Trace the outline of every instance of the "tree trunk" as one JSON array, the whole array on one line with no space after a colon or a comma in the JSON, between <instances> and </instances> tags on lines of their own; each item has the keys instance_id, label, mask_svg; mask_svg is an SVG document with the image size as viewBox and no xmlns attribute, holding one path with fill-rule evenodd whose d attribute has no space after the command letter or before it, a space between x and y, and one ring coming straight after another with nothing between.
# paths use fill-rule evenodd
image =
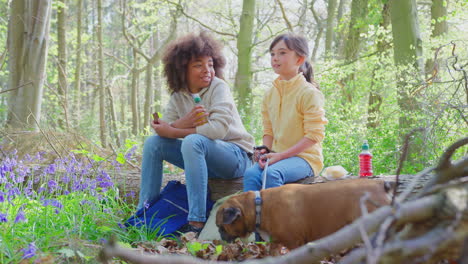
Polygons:
<instances>
[{"instance_id":1,"label":"tree trunk","mask_svg":"<svg viewBox=\"0 0 468 264\"><path fill-rule=\"evenodd\" d=\"M420 85L422 78L422 41L420 36L416 0L392 0L390 6L394 53L394 60L398 69L396 74L397 86L399 113L399 128L400 138L404 138L404 135L414 128L421 125L424 121L419 118L420 107L416 96L412 94L413 88ZM422 136L418 135L413 139L414 143L410 147L408 151L408 162L417 165L415 166L427 164L427 159L424 158L426 139Z\"/></svg>"},{"instance_id":2,"label":"tree trunk","mask_svg":"<svg viewBox=\"0 0 468 264\"><path fill-rule=\"evenodd\" d=\"M8 89L14 89L9 100L9 114L6 126L15 129L30 129L37 130L40 123L41 113L41 107L43 92L43 84L45 76L45 66L47 61L51 8L51 0L12 0L10 8L10 13L8 29L9 76Z\"/></svg>"},{"instance_id":3,"label":"tree trunk","mask_svg":"<svg viewBox=\"0 0 468 264\"><path fill-rule=\"evenodd\" d=\"M383 90L384 80L380 74L376 74L376 72L380 71L387 66L379 63L374 67L370 93L369 96L368 109L368 113L367 128L374 128L379 125L380 113L380 107L383 101L381 94L379 92ZM382 15L382 20L379 26L386 30L390 24L390 7L388 2L383 4ZM384 52L389 44L384 37L377 42L377 48L380 57L384 57L388 56L388 52Z\"/></svg>"},{"instance_id":4,"label":"tree trunk","mask_svg":"<svg viewBox=\"0 0 468 264\"><path fill-rule=\"evenodd\" d=\"M98 68L99 90L99 105L100 135L101 143L102 147L107 147L106 131L105 112L105 94L104 77L103 54L102 25L103 27L102 18L102 0L97 0L98 23L97 26L98 50Z\"/></svg>"},{"instance_id":5,"label":"tree trunk","mask_svg":"<svg viewBox=\"0 0 468 264\"><path fill-rule=\"evenodd\" d=\"M148 124L151 119L151 107L154 101L153 100L153 65L149 62L146 66L145 78L146 88L145 93L144 114L144 118L142 124L144 126Z\"/></svg>"},{"instance_id":6,"label":"tree trunk","mask_svg":"<svg viewBox=\"0 0 468 264\"><path fill-rule=\"evenodd\" d=\"M334 40L334 34L335 16L336 12L337 0L330 0L329 2L328 0L327 15L326 38L325 43L325 55L327 58L331 57L333 40Z\"/></svg>"},{"instance_id":7,"label":"tree trunk","mask_svg":"<svg viewBox=\"0 0 468 264\"><path fill-rule=\"evenodd\" d=\"M81 37L82 31L81 26L82 28L82 0L77 0L77 37L76 46L75 81L74 85L75 97L75 103L73 119L80 120L81 118L81 110L80 112L81 104L81 66L82 42Z\"/></svg>"},{"instance_id":8,"label":"tree trunk","mask_svg":"<svg viewBox=\"0 0 468 264\"><path fill-rule=\"evenodd\" d=\"M133 61L134 59L132 73L131 94L131 99L132 121L132 133L133 135L137 135L139 131L140 124L139 123L139 117L140 117L138 109L138 84L139 72L137 68L138 66L138 57L137 53L134 48L133 51Z\"/></svg>"},{"instance_id":9,"label":"tree trunk","mask_svg":"<svg viewBox=\"0 0 468 264\"><path fill-rule=\"evenodd\" d=\"M339 25L343 16L344 11L344 7L347 0L340 0L338 7L336 20ZM335 43L334 48L335 54L340 54L343 49L342 45L343 41L343 38L337 38L339 39L335 39Z\"/></svg>"},{"instance_id":10,"label":"tree trunk","mask_svg":"<svg viewBox=\"0 0 468 264\"><path fill-rule=\"evenodd\" d=\"M368 0L353 0L351 6L351 17L350 19L348 35L346 39L346 43L344 49L344 57L347 62L351 61L357 58L360 50L361 40L361 36L360 38L361 33L366 31L366 26L356 26L360 23L358 22L366 19L365 18L368 14Z\"/></svg>"},{"instance_id":11,"label":"tree trunk","mask_svg":"<svg viewBox=\"0 0 468 264\"><path fill-rule=\"evenodd\" d=\"M237 40L238 58L238 64L235 82L235 91L237 91L238 99L238 105L242 116L244 120L251 109L251 81L252 77L251 64L252 44L255 9L255 0L243 0L242 14L240 18L240 27Z\"/></svg>"},{"instance_id":12,"label":"tree trunk","mask_svg":"<svg viewBox=\"0 0 468 264\"><path fill-rule=\"evenodd\" d=\"M398 85L398 103L402 112L400 119L400 128L405 129L411 127L414 121L411 117L419 107L409 88L408 89L409 80L413 80L413 84L418 83L421 79L420 75L421 71L422 41L420 36L419 25L417 14L417 8L415 0L393 0L390 7L394 52L394 60L396 65L402 67L411 67L407 70L403 70L397 75ZM405 134L408 131L400 131Z\"/></svg>"},{"instance_id":13,"label":"tree trunk","mask_svg":"<svg viewBox=\"0 0 468 264\"><path fill-rule=\"evenodd\" d=\"M444 35L448 32L448 26L446 18L447 14L447 6L448 0L432 0L431 11L431 18L433 26L432 30L431 37L434 38ZM438 62L436 62L431 58L426 61L425 70L427 76L432 74L437 75L438 71Z\"/></svg>"},{"instance_id":14,"label":"tree trunk","mask_svg":"<svg viewBox=\"0 0 468 264\"><path fill-rule=\"evenodd\" d=\"M58 64L58 94L60 95L63 108L64 112L64 117L59 117L58 124L62 129L69 128L68 115L68 93L67 70L67 53L66 30L67 16L66 7L67 3L66 0L59 0L59 4L57 10L57 24Z\"/></svg>"}]
</instances>

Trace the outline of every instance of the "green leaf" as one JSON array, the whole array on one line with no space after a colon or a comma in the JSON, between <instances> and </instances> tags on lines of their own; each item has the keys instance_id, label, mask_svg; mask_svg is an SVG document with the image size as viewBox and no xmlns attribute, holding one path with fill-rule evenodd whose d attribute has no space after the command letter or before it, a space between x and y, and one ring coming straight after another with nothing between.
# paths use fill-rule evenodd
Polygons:
<instances>
[{"instance_id":1,"label":"green leaf","mask_svg":"<svg viewBox=\"0 0 468 264\"><path fill-rule=\"evenodd\" d=\"M67 258L71 258L75 257L76 254L75 253L72 249L67 248L63 248L59 250L58 249L58 253L60 253L61 254Z\"/></svg>"},{"instance_id":2,"label":"green leaf","mask_svg":"<svg viewBox=\"0 0 468 264\"><path fill-rule=\"evenodd\" d=\"M117 158L116 156L116 161L120 163L120 164L124 164L126 161L123 153L118 153Z\"/></svg>"}]
</instances>

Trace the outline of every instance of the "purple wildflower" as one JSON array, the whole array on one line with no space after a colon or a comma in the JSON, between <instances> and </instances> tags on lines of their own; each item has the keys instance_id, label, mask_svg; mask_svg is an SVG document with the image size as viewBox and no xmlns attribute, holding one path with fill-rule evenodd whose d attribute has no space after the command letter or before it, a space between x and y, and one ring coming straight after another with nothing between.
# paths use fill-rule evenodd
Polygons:
<instances>
[{"instance_id":1,"label":"purple wildflower","mask_svg":"<svg viewBox=\"0 0 468 264\"><path fill-rule=\"evenodd\" d=\"M135 192L133 191L128 192L125 196L126 197L135 198Z\"/></svg>"},{"instance_id":2,"label":"purple wildflower","mask_svg":"<svg viewBox=\"0 0 468 264\"><path fill-rule=\"evenodd\" d=\"M126 156L124 156L126 160L132 159L131 158L135 152L137 147L135 144L125 155Z\"/></svg>"},{"instance_id":3,"label":"purple wildflower","mask_svg":"<svg viewBox=\"0 0 468 264\"><path fill-rule=\"evenodd\" d=\"M54 164L50 164L44 171L45 174L54 174L56 170L56 165Z\"/></svg>"},{"instance_id":4,"label":"purple wildflower","mask_svg":"<svg viewBox=\"0 0 468 264\"><path fill-rule=\"evenodd\" d=\"M0 192L0 203L5 201L5 193L1 191Z\"/></svg>"},{"instance_id":5,"label":"purple wildflower","mask_svg":"<svg viewBox=\"0 0 468 264\"><path fill-rule=\"evenodd\" d=\"M7 214L0 213L0 223L8 222L7 218Z\"/></svg>"},{"instance_id":6,"label":"purple wildflower","mask_svg":"<svg viewBox=\"0 0 468 264\"><path fill-rule=\"evenodd\" d=\"M54 180L49 180L48 184L49 190L50 194L51 193L55 190L57 189L58 185L56 181Z\"/></svg>"},{"instance_id":7,"label":"purple wildflower","mask_svg":"<svg viewBox=\"0 0 468 264\"><path fill-rule=\"evenodd\" d=\"M63 208L63 204L57 200L53 199L46 199L45 201L44 199L43 206L47 206L49 205L59 208L57 209L61 209Z\"/></svg>"},{"instance_id":8,"label":"purple wildflower","mask_svg":"<svg viewBox=\"0 0 468 264\"><path fill-rule=\"evenodd\" d=\"M33 242L29 244L27 248L22 249L23 253L23 259L28 259L34 257L36 255L37 247L36 247L34 242Z\"/></svg>"},{"instance_id":9,"label":"purple wildflower","mask_svg":"<svg viewBox=\"0 0 468 264\"><path fill-rule=\"evenodd\" d=\"M22 222L26 222L27 220L24 213L23 208L22 206L20 209L19 209L14 222L17 223Z\"/></svg>"},{"instance_id":10,"label":"purple wildflower","mask_svg":"<svg viewBox=\"0 0 468 264\"><path fill-rule=\"evenodd\" d=\"M12 189L8 190L8 195L7 193L8 198L7 198L9 202L12 202L10 201L16 197L16 196L20 194L20 192L18 188L16 187L14 188L10 188Z\"/></svg>"}]
</instances>

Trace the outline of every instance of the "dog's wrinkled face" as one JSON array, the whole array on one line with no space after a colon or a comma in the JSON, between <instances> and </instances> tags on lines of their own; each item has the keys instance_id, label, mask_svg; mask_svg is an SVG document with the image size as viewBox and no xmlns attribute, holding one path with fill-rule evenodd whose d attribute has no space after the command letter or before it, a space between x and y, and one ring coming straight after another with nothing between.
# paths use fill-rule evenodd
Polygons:
<instances>
[{"instance_id":1,"label":"dog's wrinkled face","mask_svg":"<svg viewBox=\"0 0 468 264\"><path fill-rule=\"evenodd\" d=\"M217 224L222 239L228 242L232 242L235 239L239 237L243 238L251 233L247 231L247 227L245 224L244 218L241 210L239 207L231 206L227 203L226 203L221 206L217 212L216 219L216 226Z\"/></svg>"}]
</instances>

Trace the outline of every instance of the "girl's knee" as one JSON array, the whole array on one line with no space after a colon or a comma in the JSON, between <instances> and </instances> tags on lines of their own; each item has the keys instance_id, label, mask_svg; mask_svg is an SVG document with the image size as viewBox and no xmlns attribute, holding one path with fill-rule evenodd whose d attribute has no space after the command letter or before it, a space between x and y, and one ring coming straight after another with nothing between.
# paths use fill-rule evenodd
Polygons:
<instances>
[{"instance_id":1,"label":"girl's knee","mask_svg":"<svg viewBox=\"0 0 468 264\"><path fill-rule=\"evenodd\" d=\"M266 183L266 188L276 187L281 186L285 184L284 178L279 171L272 170L267 172Z\"/></svg>"},{"instance_id":2,"label":"girl's knee","mask_svg":"<svg viewBox=\"0 0 468 264\"><path fill-rule=\"evenodd\" d=\"M201 135L197 134L192 134L185 137L182 142L182 146L181 147L182 151L186 150L190 150L198 146L203 146L207 138Z\"/></svg>"}]
</instances>

